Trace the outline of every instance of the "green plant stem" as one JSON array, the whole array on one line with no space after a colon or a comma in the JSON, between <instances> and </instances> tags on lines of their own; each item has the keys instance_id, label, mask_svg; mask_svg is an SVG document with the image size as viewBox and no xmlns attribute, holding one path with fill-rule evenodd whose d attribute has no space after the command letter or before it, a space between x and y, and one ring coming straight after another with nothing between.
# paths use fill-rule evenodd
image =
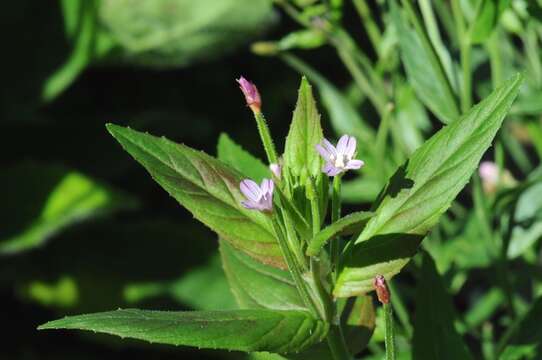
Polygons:
<instances>
[{"instance_id":1,"label":"green plant stem","mask_svg":"<svg viewBox=\"0 0 542 360\"><path fill-rule=\"evenodd\" d=\"M385 317L385 340L386 356L386 360L396 360L395 341L392 304L388 303L383 305L384 309Z\"/></svg>"},{"instance_id":2,"label":"green plant stem","mask_svg":"<svg viewBox=\"0 0 542 360\"><path fill-rule=\"evenodd\" d=\"M487 43L487 49L489 56L490 63L492 84L494 88L501 84L503 80L502 69L502 60L500 48L499 44L502 34L496 29L490 37Z\"/></svg>"},{"instance_id":3,"label":"green plant stem","mask_svg":"<svg viewBox=\"0 0 542 360\"><path fill-rule=\"evenodd\" d=\"M351 360L352 358L349 352L343 336L340 327L332 324L327 337L327 341L334 360Z\"/></svg>"},{"instance_id":4,"label":"green plant stem","mask_svg":"<svg viewBox=\"0 0 542 360\"><path fill-rule=\"evenodd\" d=\"M456 22L456 30L460 48L460 58L462 73L461 109L463 113L467 112L472 105L472 82L471 59L471 45L470 36L466 29L466 26L462 11L459 4L459 0L452 0L451 2L453 15Z\"/></svg>"},{"instance_id":5,"label":"green plant stem","mask_svg":"<svg viewBox=\"0 0 542 360\"><path fill-rule=\"evenodd\" d=\"M335 176L333 180L332 191L332 197L331 201L332 205L331 219L332 223L336 222L340 218L341 210L341 174ZM338 270L340 267L340 237L335 239L331 239L330 245L331 263L334 267L333 274L333 282L335 282L337 278L338 274Z\"/></svg>"},{"instance_id":6,"label":"green plant stem","mask_svg":"<svg viewBox=\"0 0 542 360\"><path fill-rule=\"evenodd\" d=\"M413 333L413 329L410 323L408 318L408 314L400 295L397 289L394 284L390 280L387 284L389 288L393 302L392 306L400 321L403 328L408 338L411 338Z\"/></svg>"},{"instance_id":7,"label":"green plant stem","mask_svg":"<svg viewBox=\"0 0 542 360\"><path fill-rule=\"evenodd\" d=\"M278 163L278 158L277 154L270 132L263 114L260 112L255 112L254 114L260 136L268 159L269 163Z\"/></svg>"},{"instance_id":8,"label":"green plant stem","mask_svg":"<svg viewBox=\"0 0 542 360\"><path fill-rule=\"evenodd\" d=\"M362 21L362 25L363 25L374 48L377 53L380 54L380 45L382 41L382 35L380 30L378 26L373 19L370 8L367 4L365 0L353 0L354 5Z\"/></svg>"},{"instance_id":9,"label":"green plant stem","mask_svg":"<svg viewBox=\"0 0 542 360\"><path fill-rule=\"evenodd\" d=\"M303 278L301 269L297 265L293 256L288 246L285 236L277 219L275 213L272 217L272 222L276 235L279 246L289 269L301 298L307 307L313 314L316 317L324 319L326 315L321 313L317 305L309 291L306 283Z\"/></svg>"}]
</instances>

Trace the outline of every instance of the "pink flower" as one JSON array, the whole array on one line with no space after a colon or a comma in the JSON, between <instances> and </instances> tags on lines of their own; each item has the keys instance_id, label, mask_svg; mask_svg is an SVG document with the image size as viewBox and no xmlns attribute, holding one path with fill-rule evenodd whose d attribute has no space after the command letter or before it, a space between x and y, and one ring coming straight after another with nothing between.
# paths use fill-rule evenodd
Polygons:
<instances>
[{"instance_id":1,"label":"pink flower","mask_svg":"<svg viewBox=\"0 0 542 360\"><path fill-rule=\"evenodd\" d=\"M323 139L321 144L316 145L316 149L319 153L326 161L322 171L329 176L335 176L348 170L361 168L364 164L363 160L352 159L356 154L357 143L355 138L344 134L339 140L336 147L331 144L327 139Z\"/></svg>"},{"instance_id":2,"label":"pink flower","mask_svg":"<svg viewBox=\"0 0 542 360\"><path fill-rule=\"evenodd\" d=\"M482 161L479 167L479 174L481 179L485 182L491 185L496 186L499 181L499 170L498 166L494 163L490 161Z\"/></svg>"},{"instance_id":3,"label":"pink flower","mask_svg":"<svg viewBox=\"0 0 542 360\"><path fill-rule=\"evenodd\" d=\"M244 94L247 105L251 108L253 112L260 112L261 106L261 98L257 88L254 84L246 79L242 76L236 80L239 84L239 86L243 94Z\"/></svg>"},{"instance_id":4,"label":"pink flower","mask_svg":"<svg viewBox=\"0 0 542 360\"><path fill-rule=\"evenodd\" d=\"M246 179L240 182L240 189L244 196L246 197L246 201L242 201L241 203L244 207L248 209L252 209L260 211L272 211L273 205L273 196L274 184L272 180L268 179L264 179L259 187L257 183L250 179Z\"/></svg>"}]
</instances>

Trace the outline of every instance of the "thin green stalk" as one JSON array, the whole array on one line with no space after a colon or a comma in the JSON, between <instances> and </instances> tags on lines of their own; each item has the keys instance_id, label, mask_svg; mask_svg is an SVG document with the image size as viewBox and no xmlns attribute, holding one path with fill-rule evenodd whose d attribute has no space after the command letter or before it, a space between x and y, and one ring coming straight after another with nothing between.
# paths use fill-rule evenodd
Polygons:
<instances>
[{"instance_id":1,"label":"thin green stalk","mask_svg":"<svg viewBox=\"0 0 542 360\"><path fill-rule=\"evenodd\" d=\"M349 352L340 328L340 327L335 325L331 325L327 338L327 341L333 357L336 360L351 360L352 357Z\"/></svg>"},{"instance_id":2,"label":"thin green stalk","mask_svg":"<svg viewBox=\"0 0 542 360\"><path fill-rule=\"evenodd\" d=\"M331 219L332 223L336 222L340 218L341 210L341 175L336 175L333 180L332 197L332 206ZM330 245L331 263L334 267L333 276L333 281L335 282L338 276L337 272L340 267L340 238L330 240Z\"/></svg>"},{"instance_id":3,"label":"thin green stalk","mask_svg":"<svg viewBox=\"0 0 542 360\"><path fill-rule=\"evenodd\" d=\"M471 47L470 36L467 31L464 16L459 4L459 0L452 0L451 3L453 16L456 22L456 30L459 41L460 51L460 58L462 73L461 109L463 113L467 112L472 105L472 80L471 57Z\"/></svg>"},{"instance_id":4,"label":"thin green stalk","mask_svg":"<svg viewBox=\"0 0 542 360\"><path fill-rule=\"evenodd\" d=\"M382 41L382 35L380 30L377 24L373 19L370 8L367 4L365 0L353 0L354 5L362 21L362 25L363 25L374 48L377 53L380 54L380 45Z\"/></svg>"},{"instance_id":5,"label":"thin green stalk","mask_svg":"<svg viewBox=\"0 0 542 360\"><path fill-rule=\"evenodd\" d=\"M392 305L394 310L395 311L408 338L411 338L413 333L413 329L410 323L408 318L408 314L405 306L397 289L391 281L387 284L389 288L391 293L391 298L394 300Z\"/></svg>"},{"instance_id":6,"label":"thin green stalk","mask_svg":"<svg viewBox=\"0 0 542 360\"><path fill-rule=\"evenodd\" d=\"M503 34L497 29L495 29L489 39L487 43L487 49L489 56L490 63L492 84L494 88L501 84L503 80L503 71L502 58L499 43L501 41Z\"/></svg>"},{"instance_id":7,"label":"thin green stalk","mask_svg":"<svg viewBox=\"0 0 542 360\"><path fill-rule=\"evenodd\" d=\"M313 314L315 316L324 320L325 315L320 312L318 307L312 296L307 289L307 285L302 275L302 272L297 265L293 256L289 248L286 240L275 214L272 217L272 222L280 249L286 261L288 268L291 273L297 289L301 298L307 307Z\"/></svg>"},{"instance_id":8,"label":"thin green stalk","mask_svg":"<svg viewBox=\"0 0 542 360\"><path fill-rule=\"evenodd\" d=\"M385 316L385 340L386 356L386 360L396 360L395 340L392 305L389 303L386 304L383 304Z\"/></svg>"},{"instance_id":9,"label":"thin green stalk","mask_svg":"<svg viewBox=\"0 0 542 360\"><path fill-rule=\"evenodd\" d=\"M269 163L278 163L278 159L277 154L270 132L263 114L260 112L255 112L254 114L260 136L268 159Z\"/></svg>"}]
</instances>

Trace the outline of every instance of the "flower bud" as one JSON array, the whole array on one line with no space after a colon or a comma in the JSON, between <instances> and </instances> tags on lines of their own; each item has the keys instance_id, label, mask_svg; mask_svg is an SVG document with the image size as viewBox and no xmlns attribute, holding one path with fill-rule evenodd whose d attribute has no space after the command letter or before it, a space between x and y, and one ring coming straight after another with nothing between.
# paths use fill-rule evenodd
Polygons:
<instances>
[{"instance_id":1,"label":"flower bud","mask_svg":"<svg viewBox=\"0 0 542 360\"><path fill-rule=\"evenodd\" d=\"M380 275L377 275L374 280L374 287L376 291L378 299L382 304L388 304L390 300L390 294L384 276Z\"/></svg>"},{"instance_id":2,"label":"flower bud","mask_svg":"<svg viewBox=\"0 0 542 360\"><path fill-rule=\"evenodd\" d=\"M256 86L251 82L247 80L242 76L236 80L239 84L239 86L243 94L244 94L247 105L249 106L254 113L259 113L261 109L261 100L260 95Z\"/></svg>"},{"instance_id":3,"label":"flower bud","mask_svg":"<svg viewBox=\"0 0 542 360\"><path fill-rule=\"evenodd\" d=\"M279 179L281 178L281 167L280 165L276 163L273 163L269 165L269 168L276 178Z\"/></svg>"}]
</instances>

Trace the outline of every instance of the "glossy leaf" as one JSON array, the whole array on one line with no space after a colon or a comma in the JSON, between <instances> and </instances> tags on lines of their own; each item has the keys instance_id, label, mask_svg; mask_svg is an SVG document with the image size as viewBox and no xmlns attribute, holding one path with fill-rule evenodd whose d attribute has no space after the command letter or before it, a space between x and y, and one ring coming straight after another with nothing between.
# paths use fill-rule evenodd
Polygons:
<instances>
[{"instance_id":1,"label":"glossy leaf","mask_svg":"<svg viewBox=\"0 0 542 360\"><path fill-rule=\"evenodd\" d=\"M203 348L248 351L265 351L281 353L297 352L313 344L321 341L327 332L328 326L322 322L311 317L310 313L303 311L243 310L196 312L175 312L127 309L68 317L41 325L38 329L70 329L87 330L163 344L193 346Z\"/></svg>"},{"instance_id":2,"label":"glossy leaf","mask_svg":"<svg viewBox=\"0 0 542 360\"><path fill-rule=\"evenodd\" d=\"M131 129L109 124L107 127L110 132L133 157L144 166L159 184L182 205L192 212L194 216L238 248L263 262L279 267L285 267L281 253L273 234L269 218L262 213L246 209L240 204L244 198L239 189L239 184L243 177L236 171L228 167L223 163L202 152L190 148L184 145L174 143L164 138L159 138L145 133L141 133Z\"/></svg>"},{"instance_id":3,"label":"glossy leaf","mask_svg":"<svg viewBox=\"0 0 542 360\"><path fill-rule=\"evenodd\" d=\"M247 177L252 179L257 182L260 183L263 178L270 178L271 174L269 168L259 159L255 157L236 143L226 134L222 133L219 138L217 149L218 149L217 156L221 161L235 169Z\"/></svg>"},{"instance_id":4,"label":"glossy leaf","mask_svg":"<svg viewBox=\"0 0 542 360\"><path fill-rule=\"evenodd\" d=\"M418 285L415 304L416 304L416 311L414 324L413 345L413 358L418 360L431 359L455 360L460 359L468 360L473 358L454 326L454 310L451 298L449 295L432 259L429 254L425 253L421 270L421 279Z\"/></svg>"},{"instance_id":5,"label":"glossy leaf","mask_svg":"<svg viewBox=\"0 0 542 360\"><path fill-rule=\"evenodd\" d=\"M340 219L339 220L323 229L310 240L306 253L309 256L316 256L329 240L337 236L357 233L361 232L362 228L369 220L373 213L369 212L354 212Z\"/></svg>"},{"instance_id":6,"label":"glossy leaf","mask_svg":"<svg viewBox=\"0 0 542 360\"><path fill-rule=\"evenodd\" d=\"M284 156L284 166L289 168L293 175L299 176L305 172L316 177L321 171L321 162L319 154L315 149L316 145L322 141L323 134L320 122L320 118L313 95L311 87L306 78L302 77L297 103L295 108L289 133L286 140Z\"/></svg>"},{"instance_id":7,"label":"glossy leaf","mask_svg":"<svg viewBox=\"0 0 542 360\"><path fill-rule=\"evenodd\" d=\"M449 81L442 65L433 50L424 42L420 35L410 27L401 12L395 1L391 1L391 11L393 23L396 28L401 52L401 57L406 70L409 82L422 102L444 123L450 123L459 117L459 110Z\"/></svg>"},{"instance_id":8,"label":"glossy leaf","mask_svg":"<svg viewBox=\"0 0 542 360\"><path fill-rule=\"evenodd\" d=\"M517 94L523 78L518 75L506 82L483 101L458 120L440 130L415 152L405 164L392 177L379 201L375 205L375 213L357 240L350 245L334 293L338 297L346 297L372 290L372 280L376 274L382 274L389 278L398 273L414 254L420 242L447 209L460 191L466 185L484 153L490 145L505 116Z\"/></svg>"},{"instance_id":9,"label":"glossy leaf","mask_svg":"<svg viewBox=\"0 0 542 360\"><path fill-rule=\"evenodd\" d=\"M123 209L132 209L137 207L137 201L126 194L98 182L78 172L59 166L28 164L23 164L7 170L0 178L0 184L2 191L2 201L0 209L3 219L10 219L0 228L0 254L13 254L28 250L42 245L53 236L71 225L93 218L101 216Z\"/></svg>"}]
</instances>

